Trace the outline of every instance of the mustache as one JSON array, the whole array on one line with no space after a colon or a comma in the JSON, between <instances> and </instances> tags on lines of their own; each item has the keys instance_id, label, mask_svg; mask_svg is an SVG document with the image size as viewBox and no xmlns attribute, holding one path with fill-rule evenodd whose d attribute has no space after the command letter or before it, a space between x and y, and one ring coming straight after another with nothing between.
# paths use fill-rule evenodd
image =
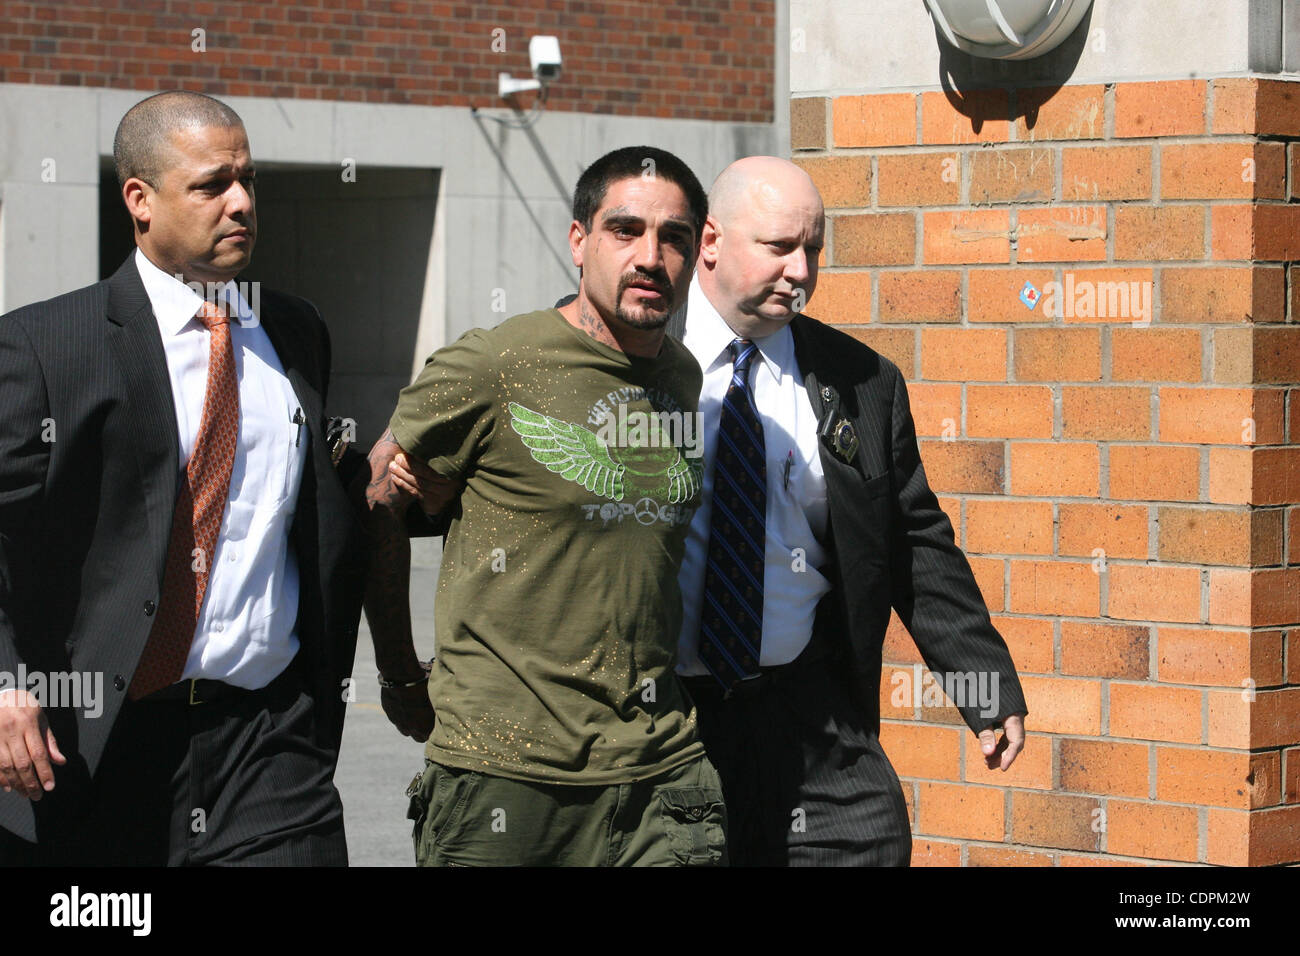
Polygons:
<instances>
[{"instance_id":1,"label":"mustache","mask_svg":"<svg viewBox=\"0 0 1300 956\"><path fill-rule=\"evenodd\" d=\"M661 272L651 273L638 270L638 271L624 274L620 279L619 288L620 293L635 283L650 283L658 293L666 297L671 294L671 284L666 273Z\"/></svg>"}]
</instances>

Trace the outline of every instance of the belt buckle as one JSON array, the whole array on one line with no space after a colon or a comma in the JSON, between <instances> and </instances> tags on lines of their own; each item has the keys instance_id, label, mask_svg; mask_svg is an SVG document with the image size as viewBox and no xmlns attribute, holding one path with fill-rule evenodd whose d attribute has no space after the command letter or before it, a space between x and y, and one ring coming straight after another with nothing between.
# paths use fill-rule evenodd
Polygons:
<instances>
[{"instance_id":1,"label":"belt buckle","mask_svg":"<svg viewBox=\"0 0 1300 956\"><path fill-rule=\"evenodd\" d=\"M189 690L188 704L192 706L204 703L204 701L196 697L197 679L190 679L189 682L190 687Z\"/></svg>"},{"instance_id":2,"label":"belt buckle","mask_svg":"<svg viewBox=\"0 0 1300 956\"><path fill-rule=\"evenodd\" d=\"M741 695L754 692L759 687L768 682L769 676L769 671L760 669L758 673L746 679L739 680L728 689L723 699L727 700L735 698L739 689Z\"/></svg>"}]
</instances>

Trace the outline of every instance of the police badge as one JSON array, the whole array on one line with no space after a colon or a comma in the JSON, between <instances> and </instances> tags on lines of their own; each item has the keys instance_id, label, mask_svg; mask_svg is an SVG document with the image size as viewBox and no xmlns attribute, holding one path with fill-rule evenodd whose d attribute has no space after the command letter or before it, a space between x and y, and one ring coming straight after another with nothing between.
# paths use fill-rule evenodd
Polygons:
<instances>
[{"instance_id":1,"label":"police badge","mask_svg":"<svg viewBox=\"0 0 1300 956\"><path fill-rule=\"evenodd\" d=\"M847 417L836 417L839 411L837 402L832 408L827 409L827 414L819 428L819 435L833 453L846 463L852 464L859 446L859 441L852 423ZM822 392L824 400L835 403L836 397L834 391L826 387Z\"/></svg>"},{"instance_id":2,"label":"police badge","mask_svg":"<svg viewBox=\"0 0 1300 956\"><path fill-rule=\"evenodd\" d=\"M847 463L852 463L859 446L859 440L851 422L846 418L837 421L832 431L831 438L831 446L833 451Z\"/></svg>"}]
</instances>

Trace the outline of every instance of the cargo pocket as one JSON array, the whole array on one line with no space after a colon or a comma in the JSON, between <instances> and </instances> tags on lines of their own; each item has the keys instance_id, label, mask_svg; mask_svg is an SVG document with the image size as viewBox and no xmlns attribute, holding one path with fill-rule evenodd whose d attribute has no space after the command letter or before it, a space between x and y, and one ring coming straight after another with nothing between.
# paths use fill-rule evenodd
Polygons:
<instances>
[{"instance_id":1,"label":"cargo pocket","mask_svg":"<svg viewBox=\"0 0 1300 956\"><path fill-rule=\"evenodd\" d=\"M483 775L478 772L436 764L432 765L436 776L423 829L422 847L425 855L425 865L449 865L445 851L462 843L465 829L473 814L475 797L482 785Z\"/></svg>"},{"instance_id":2,"label":"cargo pocket","mask_svg":"<svg viewBox=\"0 0 1300 956\"><path fill-rule=\"evenodd\" d=\"M413 822L412 836L416 861L417 865L423 865L424 861L422 840L424 827L427 819L434 781L435 765L426 761L426 768L422 773L415 776L405 792L409 800L408 805L407 818Z\"/></svg>"},{"instance_id":3,"label":"cargo pocket","mask_svg":"<svg viewBox=\"0 0 1300 956\"><path fill-rule=\"evenodd\" d=\"M660 788L658 795L662 806L663 822L671 851L681 865L692 866L716 866L722 864L725 850L725 810L721 790L705 787Z\"/></svg>"}]
</instances>

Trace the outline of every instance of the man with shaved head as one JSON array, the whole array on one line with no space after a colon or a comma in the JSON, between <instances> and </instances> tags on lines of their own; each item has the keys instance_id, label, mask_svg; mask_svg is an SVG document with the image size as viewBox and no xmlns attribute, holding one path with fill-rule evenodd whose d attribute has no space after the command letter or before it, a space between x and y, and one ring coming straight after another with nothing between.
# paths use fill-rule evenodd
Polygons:
<instances>
[{"instance_id":1,"label":"man with shaved head","mask_svg":"<svg viewBox=\"0 0 1300 956\"><path fill-rule=\"evenodd\" d=\"M684 605L678 669L698 706L701 737L724 782L732 865L907 865L911 841L903 793L878 740L882 645L892 605L936 675L973 675L974 683L952 683L961 713L978 738L988 766L1008 768L1023 745L1025 705L1016 672L921 465L903 377L893 364L860 342L802 313L814 291L825 226L822 200L809 177L792 163L772 157L748 157L729 166L714 183L687 309L669 324L703 369L704 503L692 519L680 581Z\"/></svg>"},{"instance_id":2,"label":"man with shaved head","mask_svg":"<svg viewBox=\"0 0 1300 956\"><path fill-rule=\"evenodd\" d=\"M346 864L341 802L332 782L364 584L358 525L326 445L324 411L330 356L327 329L311 302L233 279L248 266L257 236L254 166L243 122L227 105L195 92L166 92L145 99L126 112L116 133L113 158L138 247L110 279L0 317L0 603L0 862L64 865Z\"/></svg>"}]
</instances>

